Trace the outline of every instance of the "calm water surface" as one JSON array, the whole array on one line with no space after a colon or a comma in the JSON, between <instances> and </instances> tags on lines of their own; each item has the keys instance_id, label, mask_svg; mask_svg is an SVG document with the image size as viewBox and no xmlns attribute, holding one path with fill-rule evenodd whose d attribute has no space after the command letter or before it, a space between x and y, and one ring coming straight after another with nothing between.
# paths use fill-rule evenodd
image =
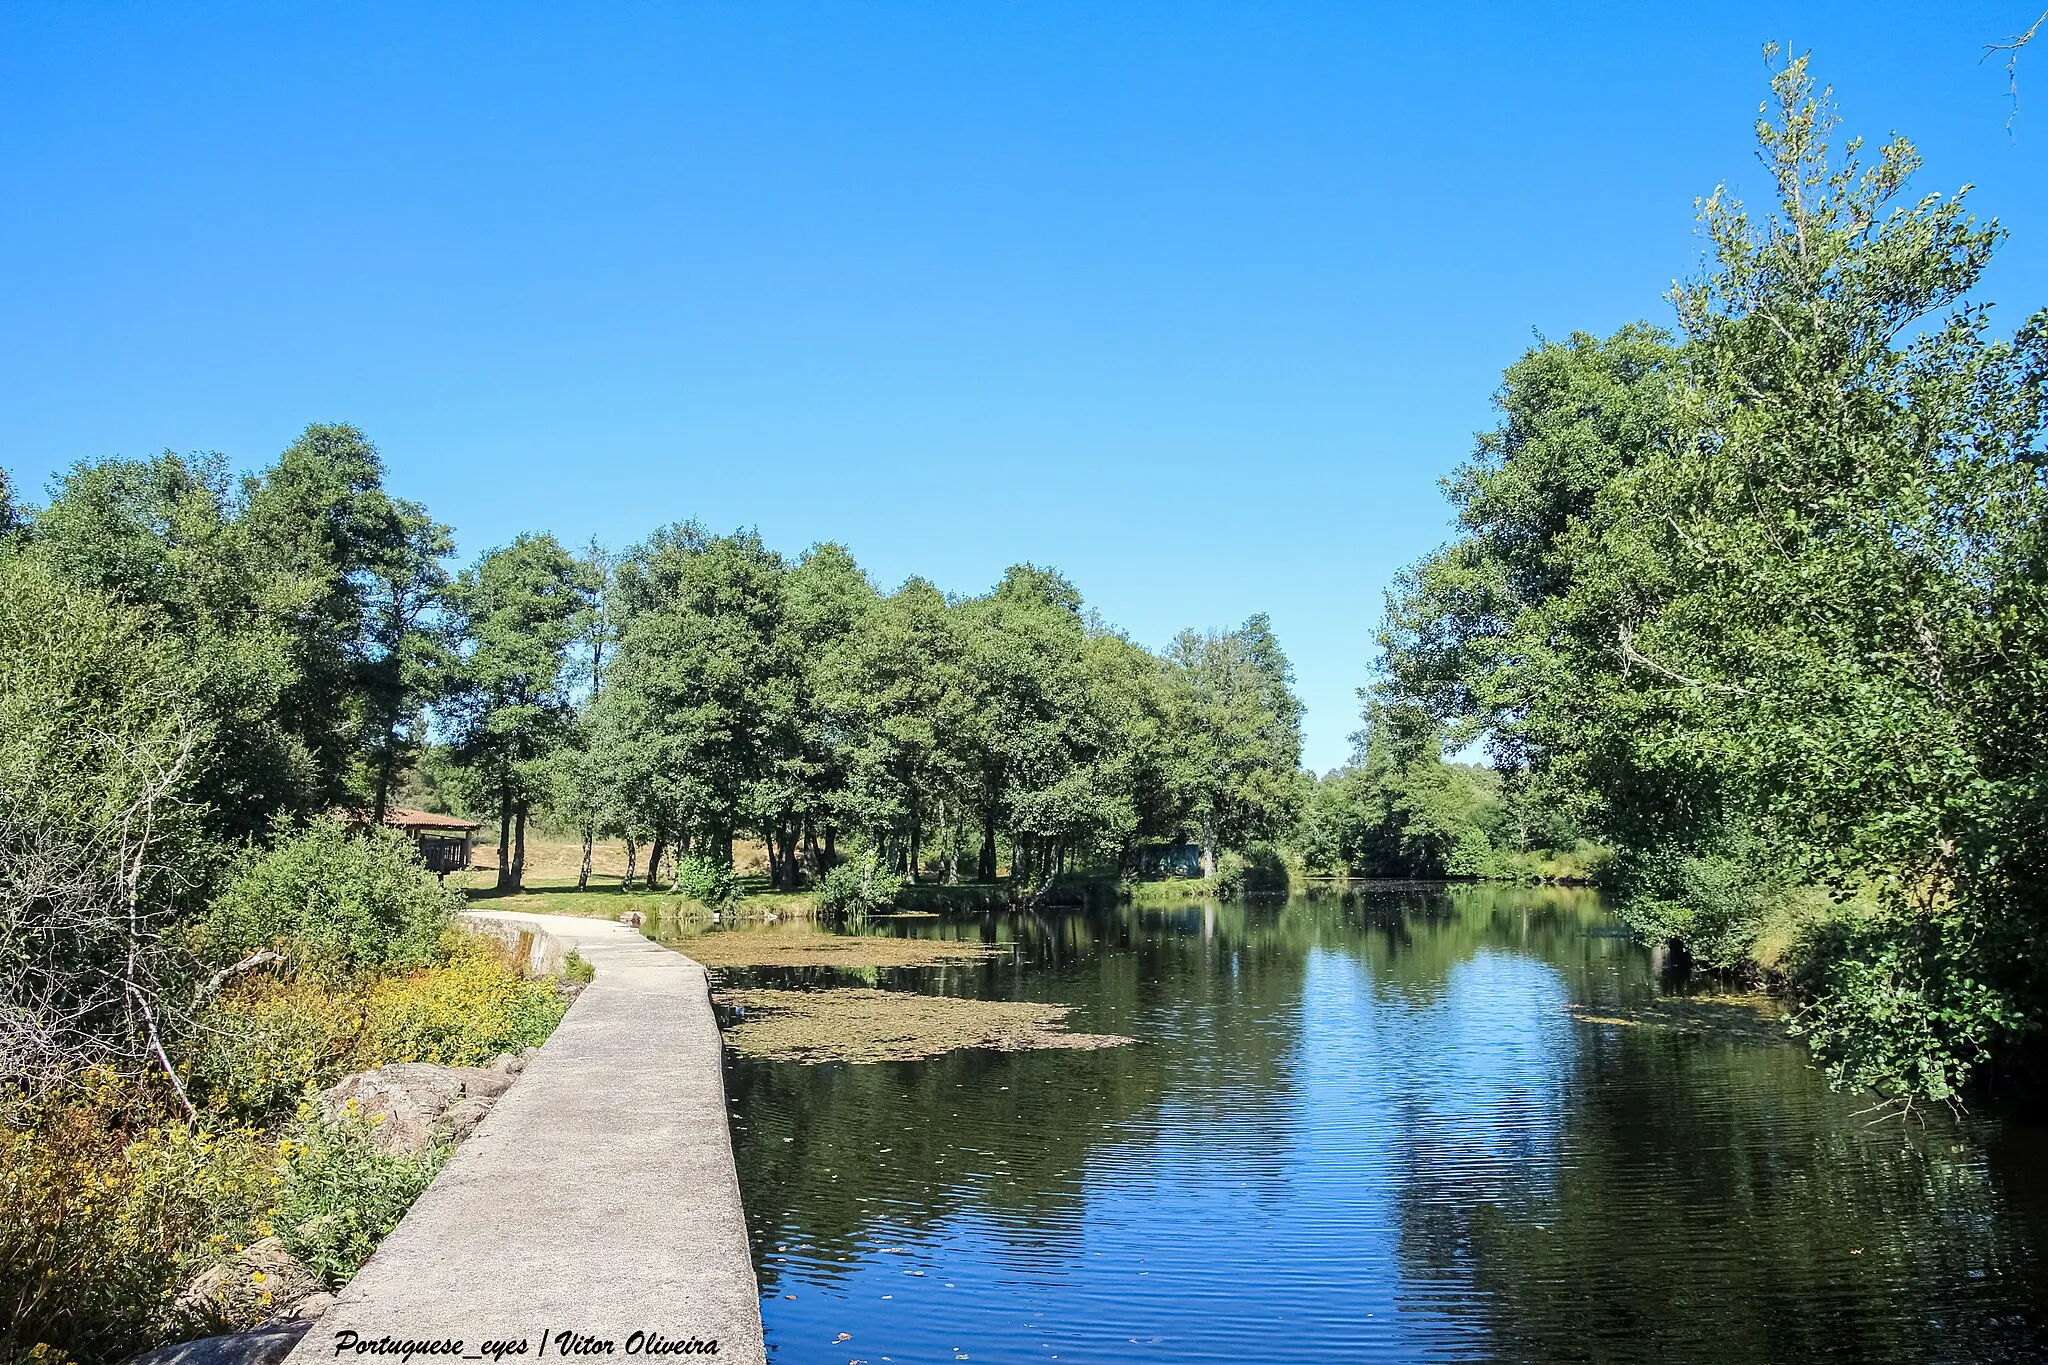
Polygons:
<instances>
[{"instance_id":1,"label":"calm water surface","mask_svg":"<svg viewBox=\"0 0 2048 1365\"><path fill-rule=\"evenodd\" d=\"M779 1362L1616 1361L1986 1361L2048 1358L2047 1198L2039 1130L1996 1116L1870 1127L1857 1100L1829 1094L1796 1047L1573 1019L1568 1003L1614 1018L1678 985L1661 977L1588 892L1408 887L1302 898L1264 908L1214 905L899 923L898 933L983 939L1015 947L993 962L919 972L746 974L758 983L846 984L1073 1004L1076 1030L1130 1034L1137 1045L1098 1052L956 1053L919 1064L807 1066L728 1059L733 1131L772 1356Z\"/></svg>"}]
</instances>

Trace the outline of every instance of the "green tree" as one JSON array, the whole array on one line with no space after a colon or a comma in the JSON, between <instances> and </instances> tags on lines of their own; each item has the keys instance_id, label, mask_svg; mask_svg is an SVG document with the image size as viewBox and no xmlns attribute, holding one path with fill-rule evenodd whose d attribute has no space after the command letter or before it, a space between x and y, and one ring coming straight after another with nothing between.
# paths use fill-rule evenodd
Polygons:
<instances>
[{"instance_id":1,"label":"green tree","mask_svg":"<svg viewBox=\"0 0 2048 1365\"><path fill-rule=\"evenodd\" d=\"M1171 722L1176 749L1173 785L1179 794L1185 827L1194 833L1202 849L1204 876L1214 876L1218 851L1275 838L1292 826L1299 794L1300 704L1291 691L1292 671L1265 614L1257 614L1235 631L1202 634L1189 630L1177 637L1167 655L1173 668Z\"/></svg>"},{"instance_id":2,"label":"green tree","mask_svg":"<svg viewBox=\"0 0 2048 1365\"><path fill-rule=\"evenodd\" d=\"M545 791L546 759L565 738L574 717L572 647L596 589L588 567L564 550L551 535L520 535L511 545L489 552L455 581L449 594L456 653L456 689L446 706L457 758L491 797L499 813L499 890L517 892L523 885L526 826L537 796Z\"/></svg>"},{"instance_id":3,"label":"green tree","mask_svg":"<svg viewBox=\"0 0 2048 1365\"><path fill-rule=\"evenodd\" d=\"M1526 764L1621 849L1630 901L1649 925L1739 926L1791 881L1817 887L1845 906L1802 945L1803 1022L1840 1082L1912 1099L1952 1097L1967 1070L2032 1026L2040 1005L2037 855L2045 709L2039 673L2044 583L2042 452L2048 318L2031 319L2011 343L1990 337L1986 309L1967 300L2001 234L1969 217L1959 196L1901 201L1918 156L1898 138L1864 166L1857 142L1831 157L1832 109L1799 58L1777 76L1773 112L1757 129L1778 202L1762 219L1719 192L1701 210L1714 262L1674 296L1686 340L1674 354L1616 370L1641 337L1533 356L1510 375L1509 426L1458 486L1466 538L1417 572L1390 613L1388 677L1439 716L1488 731L1498 755ZM1545 468L1586 473L1545 504ZM1549 373L1568 374L1588 401L1535 383Z\"/></svg>"},{"instance_id":4,"label":"green tree","mask_svg":"<svg viewBox=\"0 0 2048 1365\"><path fill-rule=\"evenodd\" d=\"M426 739L425 711L447 684L450 657L438 617L450 580L442 562L454 550L450 529L434 522L417 503L393 502L400 533L368 572L364 599L365 647L362 671L368 722L364 756L371 773L373 823L382 824L396 776L415 758Z\"/></svg>"}]
</instances>

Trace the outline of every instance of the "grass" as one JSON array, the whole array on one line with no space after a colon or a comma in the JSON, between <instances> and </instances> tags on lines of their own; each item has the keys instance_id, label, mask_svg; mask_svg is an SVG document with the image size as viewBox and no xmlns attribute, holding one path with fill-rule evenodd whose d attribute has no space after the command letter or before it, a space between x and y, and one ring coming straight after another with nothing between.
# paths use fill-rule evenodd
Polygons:
<instances>
[{"instance_id":1,"label":"grass","mask_svg":"<svg viewBox=\"0 0 2048 1365\"><path fill-rule=\"evenodd\" d=\"M1216 878L1164 878L1166 879L1137 881L1128 884L1131 903L1138 906L1168 904L1189 900L1214 900L1218 895Z\"/></svg>"}]
</instances>

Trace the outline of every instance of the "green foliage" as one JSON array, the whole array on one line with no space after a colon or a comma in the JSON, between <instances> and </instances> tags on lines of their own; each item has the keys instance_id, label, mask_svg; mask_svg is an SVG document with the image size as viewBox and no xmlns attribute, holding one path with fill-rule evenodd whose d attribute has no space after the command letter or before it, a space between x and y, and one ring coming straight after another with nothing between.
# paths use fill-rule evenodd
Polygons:
<instances>
[{"instance_id":1,"label":"green foliage","mask_svg":"<svg viewBox=\"0 0 2048 1365\"><path fill-rule=\"evenodd\" d=\"M1956 1105L1970 1071L1991 1059L1993 1044L2022 1030L2029 1022L1994 981L2009 970L2011 945L1994 943L1976 917L1952 907L1890 912L1862 919L1830 921L1795 950L1802 960L1800 976L1808 1001L1792 1024L1820 1053L1832 1082L1848 1088L1878 1092L1908 1107L1920 1099Z\"/></svg>"},{"instance_id":2,"label":"green foliage","mask_svg":"<svg viewBox=\"0 0 2048 1365\"><path fill-rule=\"evenodd\" d=\"M1289 870L1283 857L1273 845L1261 843L1241 852L1228 852L1220 859L1215 884L1216 896L1225 901L1285 897L1291 888Z\"/></svg>"},{"instance_id":3,"label":"green foliage","mask_svg":"<svg viewBox=\"0 0 2048 1365\"><path fill-rule=\"evenodd\" d=\"M570 647L585 627L595 587L592 566L569 555L551 535L521 535L509 546L492 551L458 577L449 593L455 649L450 696L443 709L454 734L454 757L472 776L476 796L496 810L500 823L500 889L519 890L526 820L537 797L549 788L549 756L572 732L574 678L570 668Z\"/></svg>"},{"instance_id":4,"label":"green foliage","mask_svg":"<svg viewBox=\"0 0 2048 1365\"><path fill-rule=\"evenodd\" d=\"M1283 829L1298 793L1298 715L1285 659L1262 616L1225 635L1187 636L1165 660L1085 616L1075 588L1051 570L1016 565L989 594L957 600L919 578L881 595L842 548L819 545L791 564L750 534L720 537L686 524L665 529L622 559L607 612L619 644L583 723L589 772L578 784L618 794L601 818L630 837L726 861L734 835L750 831L765 843L775 883L793 890L800 860L827 871L842 844L875 853L885 866L915 880L936 854L943 881L995 879L1005 835L1017 884L1042 891L1060 871L1114 862L1133 839L1207 828L1213 849Z\"/></svg>"},{"instance_id":5,"label":"green foliage","mask_svg":"<svg viewBox=\"0 0 2048 1365\"><path fill-rule=\"evenodd\" d=\"M735 881L730 868L698 855L684 855L675 860L672 890L676 894L708 907L717 908L729 904L736 895Z\"/></svg>"},{"instance_id":6,"label":"green foliage","mask_svg":"<svg viewBox=\"0 0 2048 1365\"><path fill-rule=\"evenodd\" d=\"M428 966L367 977L330 978L313 972L256 974L239 979L208 1004L178 1053L196 1103L213 1112L255 1120L290 1110L308 1090L325 1089L346 1075L405 1060L473 1066L538 1045L550 1034L567 1007L552 981L525 977L490 940L452 931L442 943L440 960Z\"/></svg>"},{"instance_id":7,"label":"green foliage","mask_svg":"<svg viewBox=\"0 0 2048 1365\"><path fill-rule=\"evenodd\" d=\"M1172 666L1166 727L1173 752L1171 784L1179 798L1182 826L1195 835L1211 868L1218 848L1238 848L1277 837L1292 825L1299 802L1300 704L1291 691L1292 671L1266 616L1260 613L1235 631L1202 635L1188 630L1177 637L1167 658Z\"/></svg>"},{"instance_id":8,"label":"green foliage","mask_svg":"<svg viewBox=\"0 0 2048 1365\"><path fill-rule=\"evenodd\" d=\"M282 1165L272 1220L277 1238L330 1287L345 1285L426 1188L449 1154L445 1148L411 1156L381 1152L372 1144L370 1123L353 1113L331 1122L309 1113L289 1136L288 1155Z\"/></svg>"},{"instance_id":9,"label":"green foliage","mask_svg":"<svg viewBox=\"0 0 2048 1365\"><path fill-rule=\"evenodd\" d=\"M902 881L872 861L855 861L839 865L827 873L818 892L817 907L821 913L856 918L885 911L893 906L902 889Z\"/></svg>"},{"instance_id":10,"label":"green foliage","mask_svg":"<svg viewBox=\"0 0 2048 1365\"><path fill-rule=\"evenodd\" d=\"M167 922L190 909L216 855L196 789L210 732L189 701L190 657L151 613L65 581L46 564L0 548L0 1085L38 1091L87 1066L112 1066L131 1073L149 1065L159 995L179 986L190 967L163 937Z\"/></svg>"},{"instance_id":11,"label":"green foliage","mask_svg":"<svg viewBox=\"0 0 2048 1365\"><path fill-rule=\"evenodd\" d=\"M1776 78L1774 116L1757 129L1779 202L1760 219L1721 192L1702 207L1713 262L1675 296L1683 343L1645 328L1539 347L1508 371L1500 402L1507 418L1451 487L1464 535L1403 580L1385 631L1387 691L1445 724L1455 743L1478 734L1531 794L1622 851L1622 873L1649 871L1650 890L1625 902L1647 932L1679 934L1711 961L1736 961L1783 918L1786 897L1877 901L1852 934L1808 943L1811 1038L1840 1081L1944 1099L1985 1053L2033 1027L2039 1008L2041 792L2048 787L2048 693L2038 661L2048 657L2048 490L2042 482L2048 314L1999 341L1969 297L2002 233L1969 217L1960 196L1900 200L1918 156L1899 138L1862 165L1857 142L1831 160L1832 112L1799 58Z\"/></svg>"},{"instance_id":12,"label":"green foliage","mask_svg":"<svg viewBox=\"0 0 2048 1365\"><path fill-rule=\"evenodd\" d=\"M323 817L296 831L281 823L273 832L272 846L245 851L205 919L204 938L216 953L231 958L262 950L276 951L315 970L344 973L366 969L427 964L435 959L457 904L457 896L419 863L409 840L385 828L351 827Z\"/></svg>"},{"instance_id":13,"label":"green foliage","mask_svg":"<svg viewBox=\"0 0 2048 1365\"><path fill-rule=\"evenodd\" d=\"M578 951L572 949L563 960L563 980L573 984L587 984L595 978L595 965L583 958Z\"/></svg>"},{"instance_id":14,"label":"green foliage","mask_svg":"<svg viewBox=\"0 0 2048 1365\"><path fill-rule=\"evenodd\" d=\"M1500 781L1491 770L1443 761L1440 735L1414 707L1370 706L1365 729L1354 737L1359 747L1352 763L1318 781L1311 791L1299 836L1305 859L1312 867L1357 876L1428 878L1493 875L1496 871L1495 846L1506 819Z\"/></svg>"}]
</instances>

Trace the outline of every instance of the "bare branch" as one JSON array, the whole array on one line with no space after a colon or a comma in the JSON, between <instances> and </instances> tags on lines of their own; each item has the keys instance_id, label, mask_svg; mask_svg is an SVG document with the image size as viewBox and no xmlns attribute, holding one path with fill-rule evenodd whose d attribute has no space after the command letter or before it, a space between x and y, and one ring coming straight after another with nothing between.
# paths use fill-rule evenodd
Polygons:
<instances>
[{"instance_id":1,"label":"bare branch","mask_svg":"<svg viewBox=\"0 0 2048 1365\"><path fill-rule=\"evenodd\" d=\"M1632 628L1624 623L1617 626L1618 648L1625 662L1639 665L1682 684L1701 689L1735 695L1752 695L1748 689L1728 684L1710 682L1687 677L1641 654L1635 647Z\"/></svg>"},{"instance_id":2,"label":"bare branch","mask_svg":"<svg viewBox=\"0 0 2048 1365\"><path fill-rule=\"evenodd\" d=\"M2035 37L2048 22L2048 11L2044 11L2027 30L2000 43L1987 44L1981 62L2000 52L2009 53L2006 63L2012 107L2005 125L2010 132L2017 115L2017 62L2019 54Z\"/></svg>"}]
</instances>

